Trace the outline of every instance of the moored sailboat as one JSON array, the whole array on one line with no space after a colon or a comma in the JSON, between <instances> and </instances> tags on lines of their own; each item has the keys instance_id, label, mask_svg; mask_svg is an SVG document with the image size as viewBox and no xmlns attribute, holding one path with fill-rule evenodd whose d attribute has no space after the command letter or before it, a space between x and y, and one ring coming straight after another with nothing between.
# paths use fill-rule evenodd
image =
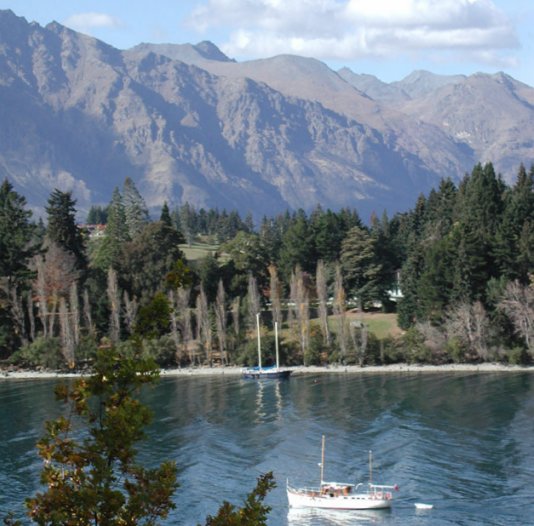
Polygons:
<instances>
[{"instance_id":1,"label":"moored sailboat","mask_svg":"<svg viewBox=\"0 0 534 526\"><path fill-rule=\"evenodd\" d=\"M390 508L393 500L393 491L399 488L395 485L378 485L372 483L372 453L369 451L369 460L370 480L367 485L324 481L324 466L325 438L323 434L322 441L321 474L319 487L311 488L293 488L287 483L287 495L290 508L315 508L345 510L366 510Z\"/></svg>"},{"instance_id":2,"label":"moored sailboat","mask_svg":"<svg viewBox=\"0 0 534 526\"><path fill-rule=\"evenodd\" d=\"M275 323L275 338L276 360L276 365L272 366L264 367L262 365L261 338L260 333L260 313L256 314L257 334L258 366L254 367L247 367L242 370L242 377L250 379L284 379L289 377L291 373L291 369L280 368L279 361L278 326L276 321Z\"/></svg>"}]
</instances>

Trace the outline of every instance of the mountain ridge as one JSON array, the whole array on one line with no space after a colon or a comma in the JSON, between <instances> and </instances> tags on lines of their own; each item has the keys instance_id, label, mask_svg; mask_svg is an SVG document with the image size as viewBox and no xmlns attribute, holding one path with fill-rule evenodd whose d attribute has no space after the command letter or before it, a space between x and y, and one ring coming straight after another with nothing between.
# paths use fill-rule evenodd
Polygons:
<instances>
[{"instance_id":1,"label":"mountain ridge","mask_svg":"<svg viewBox=\"0 0 534 526\"><path fill-rule=\"evenodd\" d=\"M126 175L132 178L154 211L165 202L251 211L256 218L290 209L355 207L365 219L386 209L391 213L412 207L418 194L436 186L444 176L457 181L478 162L492 161L510 183L521 163L533 163L534 89L504 74L442 77L428 72L415 72L399 82L387 84L372 76L359 76L346 68L337 72L316 59L285 55L240 63L226 56L211 42L188 44L141 44L125 51L52 22L44 28L15 15L12 11L0 11L0 177L8 177L39 213L54 187L72 191L82 212L92 204L107 204L115 186L121 186Z\"/></svg>"}]
</instances>

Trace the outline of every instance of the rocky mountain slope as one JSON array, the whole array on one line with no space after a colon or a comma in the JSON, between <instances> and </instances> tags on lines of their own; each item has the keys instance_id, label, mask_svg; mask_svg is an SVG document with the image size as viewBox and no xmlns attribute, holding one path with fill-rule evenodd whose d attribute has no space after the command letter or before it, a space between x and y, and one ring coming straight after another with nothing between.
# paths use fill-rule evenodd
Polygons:
<instances>
[{"instance_id":1,"label":"rocky mountain slope","mask_svg":"<svg viewBox=\"0 0 534 526\"><path fill-rule=\"evenodd\" d=\"M357 75L346 69L335 72L317 60L287 55L237 64L210 43L171 45L141 44L125 52L52 22L44 28L8 11L0 11L0 177L8 177L36 210L40 210L53 188L72 189L82 212L92 204L108 203L114 186L120 186L127 175L133 179L150 206L156 210L166 200L170 206L188 201L194 205L251 211L256 217L296 208L310 209L320 203L324 208L356 207L366 220L371 212L398 211L412 206L417 195L436 185L443 176L458 179L477 162L492 161L507 180L513 180L520 164L534 162L533 124L534 89L502 74L441 77L420 71L398 83L386 84L369 75Z\"/></svg>"}]
</instances>

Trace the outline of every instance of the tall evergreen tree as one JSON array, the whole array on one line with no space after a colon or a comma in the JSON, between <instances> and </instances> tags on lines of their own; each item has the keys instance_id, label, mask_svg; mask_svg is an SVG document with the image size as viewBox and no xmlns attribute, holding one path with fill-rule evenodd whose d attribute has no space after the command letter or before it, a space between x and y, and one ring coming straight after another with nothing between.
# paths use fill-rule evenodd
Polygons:
<instances>
[{"instance_id":1,"label":"tall evergreen tree","mask_svg":"<svg viewBox=\"0 0 534 526\"><path fill-rule=\"evenodd\" d=\"M183 236L175 229L162 222L158 221L149 224L136 236L129 242L125 243L121 255L121 259L118 270L122 270L122 277L129 286L131 295L135 296L146 302L151 299L156 292L167 288L168 282L166 278L168 274L176 269L176 263L185 258L179 246L183 241Z\"/></svg>"},{"instance_id":2,"label":"tall evergreen tree","mask_svg":"<svg viewBox=\"0 0 534 526\"><path fill-rule=\"evenodd\" d=\"M0 357L6 357L14 351L22 336L20 324L25 320L20 308L22 301L21 290L28 287L31 272L29 268L30 258L35 254L37 249L34 239L34 226L30 223L31 211L26 210L26 199L14 191L12 185L5 179L0 188ZM18 310L19 314L15 315Z\"/></svg>"},{"instance_id":3,"label":"tall evergreen tree","mask_svg":"<svg viewBox=\"0 0 534 526\"><path fill-rule=\"evenodd\" d=\"M299 210L296 215L294 220L287 230L283 235L280 253L280 261L279 265L285 277L288 278L295 267L298 265L306 272L311 274L315 272L315 249L313 241L313 234L304 210Z\"/></svg>"},{"instance_id":4,"label":"tall evergreen tree","mask_svg":"<svg viewBox=\"0 0 534 526\"><path fill-rule=\"evenodd\" d=\"M6 178L0 187L0 278L7 279L10 283L27 278L30 274L28 266L29 260L35 253L37 249L33 240L35 228L30 222L32 212L26 209L26 199L13 190L13 187Z\"/></svg>"},{"instance_id":5,"label":"tall evergreen tree","mask_svg":"<svg viewBox=\"0 0 534 526\"><path fill-rule=\"evenodd\" d=\"M523 283L528 283L528 276L534 269L534 261L530 254L533 244L532 233L534 225L534 165L527 174L525 167L521 164L515 185L505 193L504 204L504 209L501 222L497 231L494 251L500 272L510 280L518 279Z\"/></svg>"},{"instance_id":6,"label":"tall evergreen tree","mask_svg":"<svg viewBox=\"0 0 534 526\"><path fill-rule=\"evenodd\" d=\"M112 198L108 208L108 220L104 237L98 244L96 251L92 260L92 265L105 271L111 266L116 268L121 260L121 253L125 243L131 240L126 220L126 216L122 198L119 189L116 187L113 192Z\"/></svg>"},{"instance_id":7,"label":"tall evergreen tree","mask_svg":"<svg viewBox=\"0 0 534 526\"><path fill-rule=\"evenodd\" d=\"M91 206L91 207L88 213L86 222L89 224L107 224L108 209L107 207L95 206Z\"/></svg>"},{"instance_id":8,"label":"tall evergreen tree","mask_svg":"<svg viewBox=\"0 0 534 526\"><path fill-rule=\"evenodd\" d=\"M148 209L144 200L132 179L128 177L125 180L123 187L123 199L126 221L130 235L133 238L139 233L149 221L149 216Z\"/></svg>"},{"instance_id":9,"label":"tall evergreen tree","mask_svg":"<svg viewBox=\"0 0 534 526\"><path fill-rule=\"evenodd\" d=\"M382 298L384 285L381 281L382 265L377 259L376 246L376 239L371 236L365 229L356 226L350 229L342 245L340 262L343 270L344 279L346 284L351 293L356 295L363 306L373 300Z\"/></svg>"},{"instance_id":10,"label":"tall evergreen tree","mask_svg":"<svg viewBox=\"0 0 534 526\"><path fill-rule=\"evenodd\" d=\"M85 269L87 265L83 235L76 223L76 211L75 207L76 201L72 197L71 192L63 192L56 188L50 196L46 208L47 216L48 220L47 225L47 237L75 256L77 268L81 270Z\"/></svg>"},{"instance_id":11,"label":"tall evergreen tree","mask_svg":"<svg viewBox=\"0 0 534 526\"><path fill-rule=\"evenodd\" d=\"M160 218L160 221L167 225L167 226L172 227L174 226L171 218L169 208L166 201L165 201L162 207Z\"/></svg>"}]
</instances>

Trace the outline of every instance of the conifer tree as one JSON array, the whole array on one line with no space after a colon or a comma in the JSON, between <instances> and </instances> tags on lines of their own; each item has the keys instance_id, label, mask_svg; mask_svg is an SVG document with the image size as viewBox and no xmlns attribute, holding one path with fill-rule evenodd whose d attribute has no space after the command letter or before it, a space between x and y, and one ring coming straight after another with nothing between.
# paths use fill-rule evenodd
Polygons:
<instances>
[{"instance_id":1,"label":"conifer tree","mask_svg":"<svg viewBox=\"0 0 534 526\"><path fill-rule=\"evenodd\" d=\"M28 287L29 279L32 274L29 265L30 260L37 250L36 244L33 240L35 228L30 223L31 211L26 210L26 199L13 190L13 186L6 179L0 186L0 357L9 355L19 343L19 337L23 336L17 328L19 324L14 321L14 309L22 300L22 290Z\"/></svg>"},{"instance_id":2,"label":"conifer tree","mask_svg":"<svg viewBox=\"0 0 534 526\"><path fill-rule=\"evenodd\" d=\"M149 216L148 209L144 200L133 181L129 176L125 180L123 187L123 200L126 219L126 222L130 236L133 238L141 232L144 227L149 221Z\"/></svg>"},{"instance_id":3,"label":"conifer tree","mask_svg":"<svg viewBox=\"0 0 534 526\"><path fill-rule=\"evenodd\" d=\"M166 201L165 201L162 207L160 218L160 221L170 227L173 227L172 219L171 218L169 209Z\"/></svg>"},{"instance_id":4,"label":"conifer tree","mask_svg":"<svg viewBox=\"0 0 534 526\"><path fill-rule=\"evenodd\" d=\"M505 193L502 219L497 230L494 252L500 272L510 280L518 279L523 283L528 283L528 274L534 270L534 259L531 254L534 243L533 231L534 223L534 165L527 174L525 167L521 164L515 185Z\"/></svg>"},{"instance_id":5,"label":"conifer tree","mask_svg":"<svg viewBox=\"0 0 534 526\"><path fill-rule=\"evenodd\" d=\"M311 273L315 272L315 249L313 239L313 233L310 228L308 220L304 211L299 209L294 220L282 237L282 245L280 251L280 267L286 277L289 277L296 265L300 265L303 271Z\"/></svg>"},{"instance_id":6,"label":"conifer tree","mask_svg":"<svg viewBox=\"0 0 534 526\"><path fill-rule=\"evenodd\" d=\"M14 191L13 187L6 178L0 186L0 278L4 278L13 283L19 280L24 280L30 276L31 272L28 266L30 260L36 252L37 248L33 242L34 226L29 222L33 212L26 209L26 199Z\"/></svg>"},{"instance_id":7,"label":"conifer tree","mask_svg":"<svg viewBox=\"0 0 534 526\"><path fill-rule=\"evenodd\" d=\"M364 229L356 226L350 229L342 244L341 257L340 261L343 271L345 282L349 290L356 295L363 306L371 300L381 299L383 295L383 285L380 281L382 270L382 264L377 260L376 247L376 240Z\"/></svg>"},{"instance_id":8,"label":"conifer tree","mask_svg":"<svg viewBox=\"0 0 534 526\"><path fill-rule=\"evenodd\" d=\"M121 257L121 253L125 243L131 240L126 220L126 216L122 197L118 188L116 186L113 192L111 201L108 207L108 220L104 237L99 243L92 261L92 265L105 271L111 266L118 267Z\"/></svg>"},{"instance_id":9,"label":"conifer tree","mask_svg":"<svg viewBox=\"0 0 534 526\"><path fill-rule=\"evenodd\" d=\"M86 270L87 264L83 235L76 223L76 211L75 206L76 202L72 197L71 192L65 192L55 189L50 196L46 208L48 222L47 227L47 236L52 242L56 243L68 252L72 253L76 260L78 270Z\"/></svg>"}]
</instances>

